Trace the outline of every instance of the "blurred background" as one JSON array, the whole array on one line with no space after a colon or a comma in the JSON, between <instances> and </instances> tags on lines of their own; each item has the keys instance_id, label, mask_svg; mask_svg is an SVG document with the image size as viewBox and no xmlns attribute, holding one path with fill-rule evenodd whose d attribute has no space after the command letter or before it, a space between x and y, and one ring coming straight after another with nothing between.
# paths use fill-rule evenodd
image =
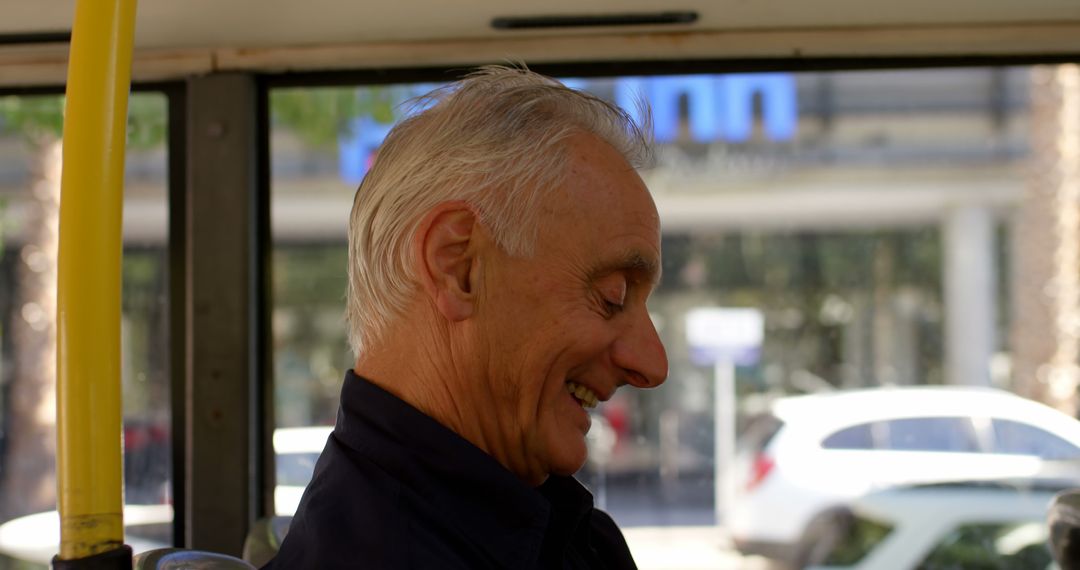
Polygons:
<instances>
[{"instance_id":1,"label":"blurred background","mask_svg":"<svg viewBox=\"0 0 1080 570\"><path fill-rule=\"evenodd\" d=\"M659 160L642 175L654 195L663 223L663 280L650 301L650 312L671 357L669 381L657 391L622 391L595 412L589 463L578 476L625 530L643 568L733 568L821 562L853 536L864 546L851 564L864 562L904 518L874 494L898 486L915 493L970 479L1067 478L1078 471L1053 467L1080 456L1077 395L1080 318L1080 180L1076 180L1080 120L1064 119L1080 96L1068 66L579 78L564 78L567 84L629 107L640 97L652 106ZM273 377L278 512L291 513L335 417L342 378L352 362L343 324L347 221L353 194L390 126L407 112L404 102L437 86L430 84L276 88L270 92ZM62 98L54 95L0 95L0 523L55 509L53 384L55 361L55 260ZM168 272L168 100L163 93L139 92L131 100L124 231L123 330L126 501L133 505L169 505L171 488ZM993 529L963 535L970 521L959 519L932 540L950 544L1001 542ZM915 468L902 477L887 477L871 466L890 461ZM840 401L849 391L883 391L885 396ZM1041 483L1025 486L1027 499L1050 488ZM844 472L842 489L821 479ZM1017 546L998 553L1007 560L1032 541ZM963 388L910 392L921 385ZM806 540L830 545L811 553ZM1004 500L1002 512L1023 511Z\"/></svg>"}]
</instances>

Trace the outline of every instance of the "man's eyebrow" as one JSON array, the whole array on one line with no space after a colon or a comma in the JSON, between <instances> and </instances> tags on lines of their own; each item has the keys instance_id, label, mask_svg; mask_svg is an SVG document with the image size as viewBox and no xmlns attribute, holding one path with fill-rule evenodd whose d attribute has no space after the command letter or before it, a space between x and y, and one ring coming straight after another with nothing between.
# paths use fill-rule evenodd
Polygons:
<instances>
[{"instance_id":1,"label":"man's eyebrow","mask_svg":"<svg viewBox=\"0 0 1080 570\"><path fill-rule=\"evenodd\" d=\"M659 283L661 275L661 267L657 259L647 256L636 250L631 250L607 262L602 262L592 273L596 277L618 271L622 271L646 278L654 286Z\"/></svg>"}]
</instances>

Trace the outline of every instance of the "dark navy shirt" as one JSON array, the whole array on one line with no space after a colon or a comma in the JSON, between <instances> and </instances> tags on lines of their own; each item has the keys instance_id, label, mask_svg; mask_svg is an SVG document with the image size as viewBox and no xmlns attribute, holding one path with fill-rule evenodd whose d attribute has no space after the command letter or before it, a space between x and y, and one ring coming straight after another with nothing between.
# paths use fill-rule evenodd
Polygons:
<instances>
[{"instance_id":1,"label":"dark navy shirt","mask_svg":"<svg viewBox=\"0 0 1080 570\"><path fill-rule=\"evenodd\" d=\"M591 494L571 477L552 476L539 488L529 487L490 456L433 419L350 371L345 378L336 427L328 440L277 557L265 568L281 570L357 568L362 569L515 569L637 569L621 533L609 515L593 508Z\"/></svg>"}]
</instances>

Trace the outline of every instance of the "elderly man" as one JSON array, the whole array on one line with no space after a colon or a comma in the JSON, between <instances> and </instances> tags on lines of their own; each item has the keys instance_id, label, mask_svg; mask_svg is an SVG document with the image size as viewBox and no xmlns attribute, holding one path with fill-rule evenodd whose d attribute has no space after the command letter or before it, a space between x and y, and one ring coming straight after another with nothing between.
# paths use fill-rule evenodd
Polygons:
<instances>
[{"instance_id":1,"label":"elderly man","mask_svg":"<svg viewBox=\"0 0 1080 570\"><path fill-rule=\"evenodd\" d=\"M634 168L648 157L648 139L622 110L524 69L486 68L434 94L429 108L395 126L355 197L349 231L348 323L357 361L344 382L338 419L273 567L277 569L384 568L480 569L585 568L635 568L626 544L612 518L593 508L591 495L571 477L585 462L589 410L624 386L655 387L666 378L667 358L645 304L660 275L660 231L656 207Z\"/></svg>"}]
</instances>

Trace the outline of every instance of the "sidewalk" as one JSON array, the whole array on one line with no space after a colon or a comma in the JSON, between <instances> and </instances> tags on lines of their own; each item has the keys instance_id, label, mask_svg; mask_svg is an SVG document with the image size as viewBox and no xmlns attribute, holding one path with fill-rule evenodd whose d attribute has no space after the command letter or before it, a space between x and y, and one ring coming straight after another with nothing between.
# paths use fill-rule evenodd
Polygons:
<instances>
[{"instance_id":1,"label":"sidewalk","mask_svg":"<svg viewBox=\"0 0 1080 570\"><path fill-rule=\"evenodd\" d=\"M768 560L757 557L743 557L736 552L722 527L712 526L669 526L665 527L626 527L622 529L640 570L772 570L776 568Z\"/></svg>"}]
</instances>

